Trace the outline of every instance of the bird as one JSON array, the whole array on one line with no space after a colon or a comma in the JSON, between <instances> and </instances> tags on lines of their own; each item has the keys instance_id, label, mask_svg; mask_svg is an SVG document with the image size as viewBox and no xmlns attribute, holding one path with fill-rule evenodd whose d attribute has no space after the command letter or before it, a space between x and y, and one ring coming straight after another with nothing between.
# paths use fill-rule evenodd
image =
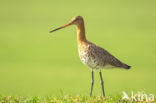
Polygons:
<instances>
[{"instance_id":1,"label":"bird","mask_svg":"<svg viewBox=\"0 0 156 103\"><path fill-rule=\"evenodd\" d=\"M127 70L131 68L132 67L122 62L107 51L101 47L87 40L85 30L84 20L82 16L76 16L67 24L62 26L51 31L49 32L51 33L53 32L69 26L72 25L76 25L77 33L78 51L80 59L82 62L82 63L86 65L90 68L91 72L91 83L90 96L92 96L92 94L94 83L94 71L97 70L99 71L100 78L102 90L103 96L105 97L104 83L103 80L102 76L101 69L106 68L106 69L113 68L120 68L127 69Z\"/></svg>"}]
</instances>

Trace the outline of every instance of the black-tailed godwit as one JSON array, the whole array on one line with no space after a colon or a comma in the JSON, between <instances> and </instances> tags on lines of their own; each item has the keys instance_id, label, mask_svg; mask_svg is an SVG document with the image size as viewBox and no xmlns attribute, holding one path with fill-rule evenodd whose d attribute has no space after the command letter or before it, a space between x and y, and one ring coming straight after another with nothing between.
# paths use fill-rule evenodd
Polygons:
<instances>
[{"instance_id":1,"label":"black-tailed godwit","mask_svg":"<svg viewBox=\"0 0 156 103\"><path fill-rule=\"evenodd\" d=\"M99 74L101 79L101 84L102 88L103 96L105 96L104 87L104 85L102 77L101 69L104 68L111 68L115 67L119 68L130 69L130 66L122 62L116 58L104 49L94 44L86 39L85 30L84 21L82 17L80 16L76 16L67 24L51 31L49 32L51 33L58 30L66 27L72 25L76 25L77 29L77 33L78 47L79 55L82 62L83 63L87 65L91 70L92 78L91 87L90 96L92 96L92 92L94 83L94 70L99 70Z\"/></svg>"}]
</instances>

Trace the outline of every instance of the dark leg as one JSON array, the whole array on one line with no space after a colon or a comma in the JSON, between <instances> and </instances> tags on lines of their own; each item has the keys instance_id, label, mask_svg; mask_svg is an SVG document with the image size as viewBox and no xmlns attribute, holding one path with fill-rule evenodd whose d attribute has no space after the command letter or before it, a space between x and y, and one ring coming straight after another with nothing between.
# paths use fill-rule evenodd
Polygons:
<instances>
[{"instance_id":1,"label":"dark leg","mask_svg":"<svg viewBox=\"0 0 156 103\"><path fill-rule=\"evenodd\" d=\"M102 80L102 75L101 71L99 71L101 82L102 90L104 98L105 96L104 87L103 78Z\"/></svg>"},{"instance_id":2,"label":"dark leg","mask_svg":"<svg viewBox=\"0 0 156 103\"><path fill-rule=\"evenodd\" d=\"M92 92L94 83L94 73L92 69L91 73L92 71L92 76L91 87L90 96L92 96Z\"/></svg>"}]
</instances>

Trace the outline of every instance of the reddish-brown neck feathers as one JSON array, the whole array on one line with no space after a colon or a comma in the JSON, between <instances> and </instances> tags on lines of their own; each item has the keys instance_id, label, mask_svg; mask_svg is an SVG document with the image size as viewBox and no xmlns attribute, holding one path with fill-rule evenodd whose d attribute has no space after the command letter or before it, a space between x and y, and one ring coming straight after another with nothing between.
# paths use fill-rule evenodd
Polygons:
<instances>
[{"instance_id":1,"label":"reddish-brown neck feathers","mask_svg":"<svg viewBox=\"0 0 156 103\"><path fill-rule=\"evenodd\" d=\"M77 24L77 35L78 43L84 42L88 41L86 39L85 32L84 21L83 20L79 23L81 24Z\"/></svg>"}]
</instances>

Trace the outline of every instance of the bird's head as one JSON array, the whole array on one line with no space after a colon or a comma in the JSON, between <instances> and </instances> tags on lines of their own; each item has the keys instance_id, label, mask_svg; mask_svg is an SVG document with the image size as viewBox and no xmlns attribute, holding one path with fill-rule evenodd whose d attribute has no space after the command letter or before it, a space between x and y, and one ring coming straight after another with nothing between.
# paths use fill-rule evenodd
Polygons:
<instances>
[{"instance_id":1,"label":"bird's head","mask_svg":"<svg viewBox=\"0 0 156 103\"><path fill-rule=\"evenodd\" d=\"M72 24L78 25L82 23L83 22L83 18L80 16L75 16L71 21Z\"/></svg>"},{"instance_id":2,"label":"bird's head","mask_svg":"<svg viewBox=\"0 0 156 103\"><path fill-rule=\"evenodd\" d=\"M69 23L65 25L55 29L49 32L51 33L58 30L66 27L72 25L78 25L82 23L83 22L83 18L80 16L75 16Z\"/></svg>"}]
</instances>

